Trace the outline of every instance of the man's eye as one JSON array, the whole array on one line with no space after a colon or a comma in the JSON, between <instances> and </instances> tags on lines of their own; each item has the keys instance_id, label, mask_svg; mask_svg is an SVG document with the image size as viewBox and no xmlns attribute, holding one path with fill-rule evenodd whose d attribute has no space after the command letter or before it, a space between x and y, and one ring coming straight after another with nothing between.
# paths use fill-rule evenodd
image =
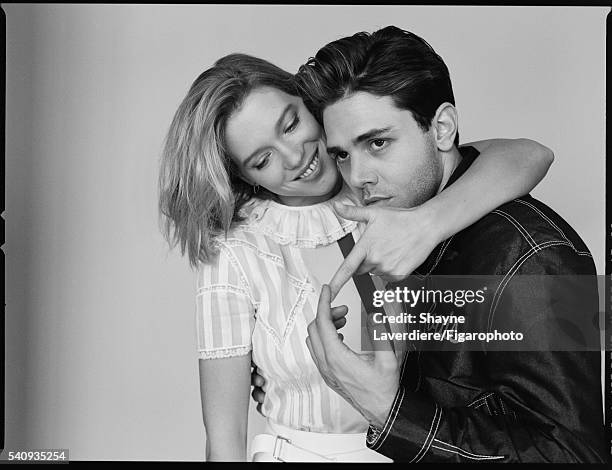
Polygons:
<instances>
[{"instance_id":1,"label":"man's eye","mask_svg":"<svg viewBox=\"0 0 612 470\"><path fill-rule=\"evenodd\" d=\"M341 151L343 152L337 152L334 154L334 158L336 161L341 163L342 162L346 160L349 156L347 152Z\"/></svg>"},{"instance_id":2,"label":"man's eye","mask_svg":"<svg viewBox=\"0 0 612 470\"><path fill-rule=\"evenodd\" d=\"M370 145L373 150L380 150L386 147L388 142L384 139L374 139L376 140L372 140Z\"/></svg>"},{"instance_id":3,"label":"man's eye","mask_svg":"<svg viewBox=\"0 0 612 470\"><path fill-rule=\"evenodd\" d=\"M287 133L291 132L296 128L300 121L299 116L296 114L293 120L285 130L284 132Z\"/></svg>"},{"instance_id":4,"label":"man's eye","mask_svg":"<svg viewBox=\"0 0 612 470\"><path fill-rule=\"evenodd\" d=\"M269 154L268 154L254 166L257 170L261 170L262 169L268 164L269 158Z\"/></svg>"}]
</instances>

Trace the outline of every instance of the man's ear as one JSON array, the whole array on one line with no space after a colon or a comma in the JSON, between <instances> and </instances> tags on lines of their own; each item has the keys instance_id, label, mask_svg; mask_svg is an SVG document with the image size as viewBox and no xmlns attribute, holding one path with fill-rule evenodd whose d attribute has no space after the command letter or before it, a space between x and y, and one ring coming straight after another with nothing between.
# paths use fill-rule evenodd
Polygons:
<instances>
[{"instance_id":1,"label":"man's ear","mask_svg":"<svg viewBox=\"0 0 612 470\"><path fill-rule=\"evenodd\" d=\"M434 133L437 146L440 151L450 151L454 143L454 140L458 130L458 114L456 108L451 103L445 102L439 106L433 119Z\"/></svg>"}]
</instances>

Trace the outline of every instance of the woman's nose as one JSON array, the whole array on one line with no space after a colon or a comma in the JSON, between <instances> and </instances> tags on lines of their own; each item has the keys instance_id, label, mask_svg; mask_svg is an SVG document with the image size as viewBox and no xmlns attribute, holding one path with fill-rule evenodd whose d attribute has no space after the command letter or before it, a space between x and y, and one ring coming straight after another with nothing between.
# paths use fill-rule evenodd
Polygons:
<instances>
[{"instance_id":1,"label":"woman's nose","mask_svg":"<svg viewBox=\"0 0 612 470\"><path fill-rule=\"evenodd\" d=\"M288 144L283 146L282 153L284 161L284 165L286 169L292 170L297 169L304 164L304 150L303 145L292 145Z\"/></svg>"}]
</instances>

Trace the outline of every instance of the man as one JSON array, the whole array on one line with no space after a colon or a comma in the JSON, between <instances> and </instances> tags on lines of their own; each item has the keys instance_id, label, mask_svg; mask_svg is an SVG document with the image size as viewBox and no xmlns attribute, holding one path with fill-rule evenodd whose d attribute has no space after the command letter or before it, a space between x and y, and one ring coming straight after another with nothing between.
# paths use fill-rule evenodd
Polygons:
<instances>
[{"instance_id":1,"label":"man","mask_svg":"<svg viewBox=\"0 0 612 470\"><path fill-rule=\"evenodd\" d=\"M330 309L332 298L358 267L377 274L389 273L380 260L369 260L361 239L329 285L323 287L316 320L309 326L308 348L326 382L356 408L371 424L367 439L367 446L397 461L420 462L605 462L599 351L578 351L552 347L559 315L574 315L573 283L561 290L544 275L595 276L591 254L574 230L551 209L527 195L501 207L437 246L414 273L425 280L439 274L488 275L499 310L490 303L465 306L472 326L487 331L500 325L534 333L542 345L539 350L499 351L486 344L476 348L459 345L454 351L416 350L407 354L401 364L391 350L377 350L372 354L355 354L338 337ZM448 69L440 57L419 36L389 26L372 34L361 33L327 44L298 73L308 104L325 126L329 153L335 158L344 179L366 208L337 207L342 216L376 225L377 219L392 220L393 211L421 204L455 181L478 155L474 148L458 150L457 114ZM527 296L520 278L534 274ZM587 288L586 299L596 302L596 292Z\"/></svg>"}]
</instances>

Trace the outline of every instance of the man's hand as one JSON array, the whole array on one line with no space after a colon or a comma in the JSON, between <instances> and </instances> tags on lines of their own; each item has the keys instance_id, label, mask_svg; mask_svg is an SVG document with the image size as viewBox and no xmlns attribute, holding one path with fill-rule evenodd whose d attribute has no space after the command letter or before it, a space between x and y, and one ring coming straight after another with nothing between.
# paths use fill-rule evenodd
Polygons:
<instances>
[{"instance_id":1,"label":"man's hand","mask_svg":"<svg viewBox=\"0 0 612 470\"><path fill-rule=\"evenodd\" d=\"M265 398L265 393L264 389L265 385L265 380L263 376L259 374L259 371L255 363L251 362L252 369L251 374L251 384L253 388L251 395L255 402L257 402L257 411L263 415L262 408ZM331 316L333 324L336 330L342 328L346 323L346 316L348 312L348 308L345 304L331 309ZM338 337L342 340L343 338L342 334L338 333Z\"/></svg>"},{"instance_id":2,"label":"man's hand","mask_svg":"<svg viewBox=\"0 0 612 470\"><path fill-rule=\"evenodd\" d=\"M405 278L425 261L427 257L442 240L440 225L436 219L436 213L424 205L408 209L389 207L357 207L334 202L334 209L342 218L367 223L365 230L330 282L332 301L340 289L355 274L371 273L381 276L384 280L396 282Z\"/></svg>"},{"instance_id":3,"label":"man's hand","mask_svg":"<svg viewBox=\"0 0 612 470\"><path fill-rule=\"evenodd\" d=\"M378 350L372 353L358 354L345 345L335 330L332 317L331 294L329 285L324 285L319 300L316 319L308 327L309 335L306 342L311 355L325 382L346 400L372 424L382 427L389 413L399 386L399 364L393 350Z\"/></svg>"}]
</instances>

